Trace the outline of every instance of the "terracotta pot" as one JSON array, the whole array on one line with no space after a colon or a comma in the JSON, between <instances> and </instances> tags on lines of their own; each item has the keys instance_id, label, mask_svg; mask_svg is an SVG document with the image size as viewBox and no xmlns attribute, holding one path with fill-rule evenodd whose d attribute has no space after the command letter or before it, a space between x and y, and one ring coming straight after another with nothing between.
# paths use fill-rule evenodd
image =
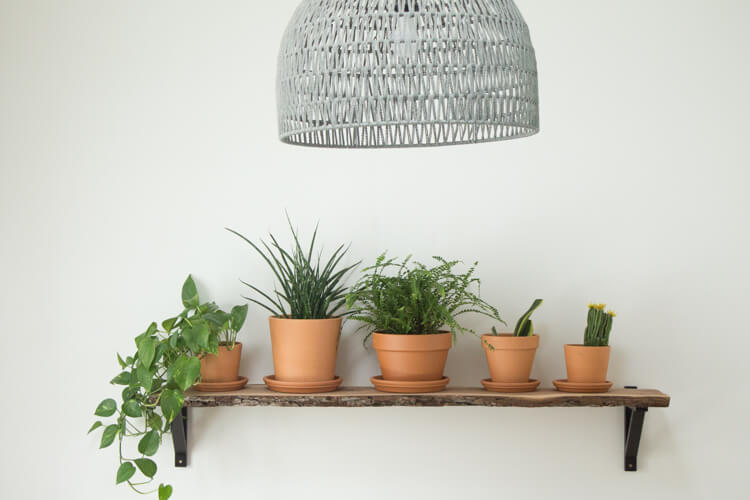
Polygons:
<instances>
[{"instance_id":1,"label":"terracotta pot","mask_svg":"<svg viewBox=\"0 0 750 500\"><path fill-rule=\"evenodd\" d=\"M239 380L239 369L241 357L242 343L236 342L233 349L229 350L225 345L218 346L218 355L208 354L201 358L201 382L213 383L218 382L231 382Z\"/></svg>"},{"instance_id":2,"label":"terracotta pot","mask_svg":"<svg viewBox=\"0 0 750 500\"><path fill-rule=\"evenodd\" d=\"M452 333L422 334L393 334L373 333L373 346L376 351L384 380L409 381L427 381L438 380L442 378L448 352L452 345Z\"/></svg>"},{"instance_id":3,"label":"terracotta pot","mask_svg":"<svg viewBox=\"0 0 750 500\"><path fill-rule=\"evenodd\" d=\"M507 383L524 383L529 381L535 354L539 344L539 339L538 335L518 337L508 334L492 335L488 334L481 337L482 344L486 355L492 382Z\"/></svg>"},{"instance_id":4,"label":"terracotta pot","mask_svg":"<svg viewBox=\"0 0 750 500\"><path fill-rule=\"evenodd\" d=\"M610 354L610 346L590 346L566 344L564 348L568 382L578 383L582 382L587 383L600 383L606 381Z\"/></svg>"},{"instance_id":5,"label":"terracotta pot","mask_svg":"<svg viewBox=\"0 0 750 500\"><path fill-rule=\"evenodd\" d=\"M283 382L309 382L333 380L335 376L337 350L341 327L341 318L317 319L293 319L270 317L269 319L274 368L274 379Z\"/></svg>"}]
</instances>

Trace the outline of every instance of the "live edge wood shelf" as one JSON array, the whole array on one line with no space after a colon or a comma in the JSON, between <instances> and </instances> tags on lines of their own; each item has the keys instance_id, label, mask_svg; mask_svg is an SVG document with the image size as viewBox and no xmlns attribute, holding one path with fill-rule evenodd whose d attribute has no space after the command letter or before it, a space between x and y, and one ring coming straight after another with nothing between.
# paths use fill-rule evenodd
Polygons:
<instances>
[{"instance_id":1,"label":"live edge wood shelf","mask_svg":"<svg viewBox=\"0 0 750 500\"><path fill-rule=\"evenodd\" d=\"M248 385L243 389L231 392L206 393L189 390L185 396L185 405L182 411L182 418L177 417L171 426L175 451L175 464L178 468L187 466L187 450L188 408L228 406L330 407L375 407L398 406L429 407L457 406L516 407L536 408L551 407L625 407L625 471L637 471L637 455L645 414L649 407L668 407L670 402L669 396L657 390L628 387L598 394L564 393L549 388L530 393L515 394L490 392L477 388L452 388L438 393L406 394L383 393L368 387L344 387L334 392L315 394L288 394L269 391L265 385Z\"/></svg>"}]
</instances>

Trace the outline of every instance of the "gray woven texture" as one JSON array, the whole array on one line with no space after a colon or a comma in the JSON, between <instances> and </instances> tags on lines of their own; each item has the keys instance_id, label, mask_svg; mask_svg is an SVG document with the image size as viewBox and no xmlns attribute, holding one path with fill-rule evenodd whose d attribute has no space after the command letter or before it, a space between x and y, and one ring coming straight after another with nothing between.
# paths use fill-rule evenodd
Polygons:
<instances>
[{"instance_id":1,"label":"gray woven texture","mask_svg":"<svg viewBox=\"0 0 750 500\"><path fill-rule=\"evenodd\" d=\"M527 26L513 0L304 0L295 12L284 34L279 55L277 81L277 99L280 140L294 144L334 147L381 147L422 146L492 141L528 136L539 131L536 58Z\"/></svg>"}]
</instances>

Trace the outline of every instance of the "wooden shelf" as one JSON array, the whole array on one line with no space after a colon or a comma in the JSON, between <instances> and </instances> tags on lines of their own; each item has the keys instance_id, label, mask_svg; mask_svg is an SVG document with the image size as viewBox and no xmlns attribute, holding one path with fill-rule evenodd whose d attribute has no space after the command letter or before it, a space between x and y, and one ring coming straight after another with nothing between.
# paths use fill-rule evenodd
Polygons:
<instances>
[{"instance_id":1,"label":"wooden shelf","mask_svg":"<svg viewBox=\"0 0 750 500\"><path fill-rule=\"evenodd\" d=\"M624 422L625 438L624 471L637 471L637 456L645 415L650 407L669 407L671 397L657 390L628 387L597 394L565 393L550 389L544 389L529 393L514 394L489 392L479 388L452 388L436 393L400 394L379 392L370 387L344 387L334 392L311 394L288 394L269 391L265 385L249 385L239 391L209 393L190 390L185 393L184 405L181 415L172 422L171 427L175 452L175 467L186 467L188 462L188 408L230 406L329 407L381 407L392 406L415 407L469 406L488 407L523 407L532 408L555 407L624 407L625 415Z\"/></svg>"},{"instance_id":2,"label":"wooden shelf","mask_svg":"<svg viewBox=\"0 0 750 500\"><path fill-rule=\"evenodd\" d=\"M372 407L395 406L437 407L448 406L527 407L642 407L669 407L670 397L660 391L651 389L613 389L606 393L592 394L559 392L553 389L544 389L529 393L514 394L489 392L479 388L450 388L442 392L415 394L398 394L381 392L369 387L344 387L334 392L311 394L289 394L274 392L267 389L265 385L249 385L239 391L209 393L190 390L185 394L185 406L193 407L242 406L321 407Z\"/></svg>"}]
</instances>

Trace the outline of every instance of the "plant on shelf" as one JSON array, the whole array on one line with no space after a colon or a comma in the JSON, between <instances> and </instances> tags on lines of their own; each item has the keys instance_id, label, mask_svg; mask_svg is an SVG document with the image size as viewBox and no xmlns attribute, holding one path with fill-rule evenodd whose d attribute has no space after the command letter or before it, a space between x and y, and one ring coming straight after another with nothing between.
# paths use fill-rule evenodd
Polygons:
<instances>
[{"instance_id":1,"label":"plant on shelf","mask_svg":"<svg viewBox=\"0 0 750 500\"><path fill-rule=\"evenodd\" d=\"M263 378L270 389L282 392L321 392L335 389L342 380L334 375L342 318L347 288L344 281L348 273L359 264L343 265L342 261L349 249L344 244L337 247L326 261L322 259L322 252L316 249L318 230L316 226L309 244L304 247L287 214L293 242L290 249L284 248L273 234L268 235L270 242L262 241L258 245L235 230L227 229L248 243L270 268L278 284L272 293L267 293L252 284L242 281L257 296L245 298L267 310L271 314L269 321L275 374Z\"/></svg>"},{"instance_id":2,"label":"plant on shelf","mask_svg":"<svg viewBox=\"0 0 750 500\"><path fill-rule=\"evenodd\" d=\"M612 310L605 311L606 304L589 304L587 319L587 324L584 333L584 346L608 346L610 333L612 328L613 320L616 315Z\"/></svg>"},{"instance_id":3,"label":"plant on shelf","mask_svg":"<svg viewBox=\"0 0 750 500\"><path fill-rule=\"evenodd\" d=\"M612 310L605 311L606 305L594 303L588 305L587 323L584 333L584 345L566 344L564 348L567 373L567 384L588 384L591 391L601 389L605 392L612 384L606 381L610 356L609 338L615 314Z\"/></svg>"},{"instance_id":4,"label":"plant on shelf","mask_svg":"<svg viewBox=\"0 0 750 500\"><path fill-rule=\"evenodd\" d=\"M103 400L95 409L95 415L101 417L113 417L114 421L107 424L98 419L89 429L89 433L101 427L100 448L107 448L116 441L119 455L119 464L116 475L116 484L125 482L137 493L158 492L158 500L165 500L172 495L172 486L163 484L150 491L143 489L153 482L158 467L151 458L158 450L164 434L170 432L170 425L174 419L181 416L185 391L199 381L201 376L201 357L207 354L216 354L221 343L234 343L237 331L241 328L247 311L246 306L232 308L232 313L223 313L214 302L201 303L193 278L189 275L182 287L182 312L163 321L160 327L153 321L142 334L135 337L136 352L124 358L117 353L117 360L122 371L111 380L111 384L123 386L120 403L111 398ZM137 440L137 458L124 448L127 438L132 438L133 444ZM144 478L134 479L138 470Z\"/></svg>"},{"instance_id":5,"label":"plant on shelf","mask_svg":"<svg viewBox=\"0 0 750 500\"><path fill-rule=\"evenodd\" d=\"M474 274L477 262L462 273L455 270L460 261L434 257L435 265L430 267L407 258L399 262L393 258L387 259L385 253L379 256L374 265L363 270L364 274L347 295L347 306L353 313L351 318L363 323L362 327L369 330L363 342L371 337L383 372L382 379L386 381L431 381L439 386L448 352L457 333L474 332L459 323L458 317L469 312L478 313L504 323L497 309L479 297L480 280ZM376 376L372 381L385 389L385 383Z\"/></svg>"},{"instance_id":6,"label":"plant on shelf","mask_svg":"<svg viewBox=\"0 0 750 500\"><path fill-rule=\"evenodd\" d=\"M239 371L242 349L242 343L236 341L238 332L244 323L248 310L248 304L240 306L234 306L229 313L219 310L212 311L205 313L203 317L211 329L211 335L218 337L219 344L216 353L208 353L200 357L201 363L201 383L195 387L199 390L219 390L223 391L239 389L245 385L248 380L244 377L240 378Z\"/></svg>"},{"instance_id":7,"label":"plant on shelf","mask_svg":"<svg viewBox=\"0 0 750 500\"><path fill-rule=\"evenodd\" d=\"M543 303L543 299L536 299L529 308L519 319L516 324L513 334L516 337L524 337L534 335L534 327L531 318L532 313ZM501 336L493 325L492 330L492 336Z\"/></svg>"},{"instance_id":8,"label":"plant on shelf","mask_svg":"<svg viewBox=\"0 0 750 500\"><path fill-rule=\"evenodd\" d=\"M489 390L503 392L525 392L535 390L539 382L529 378L533 364L535 354L539 344L539 336L534 333L534 326L530 316L543 303L543 299L535 299L529 309L518 319L513 334L502 334L497 332L496 328L492 326L492 334L482 335L482 344L486 355L490 373L490 381L482 380L483 385Z\"/></svg>"},{"instance_id":9,"label":"plant on shelf","mask_svg":"<svg viewBox=\"0 0 750 500\"><path fill-rule=\"evenodd\" d=\"M232 350L238 342L236 341L238 333L245 321L247 315L248 307L246 304L241 306L234 306L229 313L217 309L216 311L205 313L202 317L208 321L210 327L218 340L220 346L225 346L228 350Z\"/></svg>"}]
</instances>

